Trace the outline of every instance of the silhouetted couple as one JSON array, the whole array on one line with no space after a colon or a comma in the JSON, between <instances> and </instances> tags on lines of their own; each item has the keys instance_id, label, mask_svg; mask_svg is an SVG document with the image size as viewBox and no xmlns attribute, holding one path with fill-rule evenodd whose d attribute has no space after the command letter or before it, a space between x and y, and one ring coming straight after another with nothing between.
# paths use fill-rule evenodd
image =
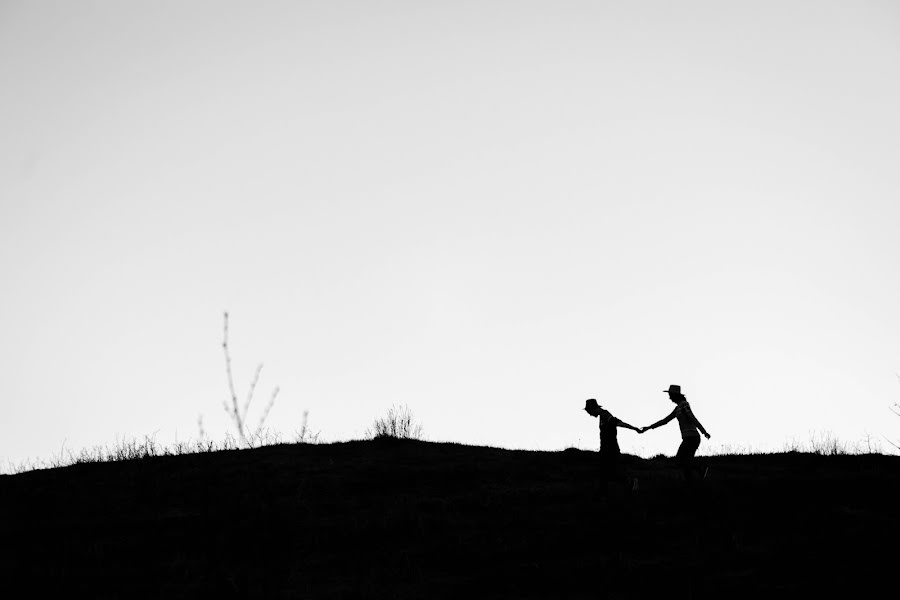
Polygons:
<instances>
[{"instance_id":1,"label":"silhouetted couple","mask_svg":"<svg viewBox=\"0 0 900 600\"><path fill-rule=\"evenodd\" d=\"M700 444L700 431L709 440L710 435L693 413L686 397L682 393L679 385L671 385L664 392L668 393L670 400L677 405L670 414L653 424L642 428L635 427L617 418L597 403L596 399L590 399L586 401L584 410L593 417L599 417L602 490L606 492L610 481L628 481L633 492L637 487L637 479L628 479L619 470L620 451L617 439L617 428L622 427L642 433L661 426L674 419L678 421L682 437L682 441L675 457L683 472L686 481L693 482L697 475L705 479L706 468L700 473L695 458L695 454Z\"/></svg>"}]
</instances>

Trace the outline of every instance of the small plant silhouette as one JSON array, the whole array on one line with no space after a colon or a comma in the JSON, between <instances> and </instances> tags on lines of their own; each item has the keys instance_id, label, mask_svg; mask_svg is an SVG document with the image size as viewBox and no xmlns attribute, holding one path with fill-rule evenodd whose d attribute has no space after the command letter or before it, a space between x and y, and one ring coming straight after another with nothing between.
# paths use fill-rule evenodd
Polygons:
<instances>
[{"instance_id":1,"label":"small plant silhouette","mask_svg":"<svg viewBox=\"0 0 900 600\"><path fill-rule=\"evenodd\" d=\"M320 432L313 432L308 425L308 411L304 411L301 427L300 429L295 431L294 442L300 444L315 444L319 443Z\"/></svg>"},{"instance_id":2,"label":"small plant silhouette","mask_svg":"<svg viewBox=\"0 0 900 600\"><path fill-rule=\"evenodd\" d=\"M263 367L262 362L257 366L254 376L250 384L246 399L242 408L240 407L233 379L228 341L228 313L227 310L224 314L224 332L223 347L226 365L226 369L230 398L223 403L225 411L229 414L236 428L238 438L245 447L253 447L262 443L265 422L279 392L279 388L275 386L269 401L262 414L255 429L251 431L247 424L247 417L250 405Z\"/></svg>"},{"instance_id":3,"label":"small plant silhouette","mask_svg":"<svg viewBox=\"0 0 900 600\"><path fill-rule=\"evenodd\" d=\"M385 417L377 418L374 423L372 428L366 431L367 437L374 439L394 438L395 439L421 439L422 433L422 425L414 422L413 412L405 405L402 407L393 406L387 413Z\"/></svg>"}]
</instances>

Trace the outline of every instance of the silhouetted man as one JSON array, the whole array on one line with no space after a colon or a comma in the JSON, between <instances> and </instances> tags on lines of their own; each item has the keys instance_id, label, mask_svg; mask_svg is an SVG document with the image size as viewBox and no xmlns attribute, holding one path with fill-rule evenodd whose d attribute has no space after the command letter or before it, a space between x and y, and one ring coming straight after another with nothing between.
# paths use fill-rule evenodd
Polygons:
<instances>
[{"instance_id":1,"label":"silhouetted man","mask_svg":"<svg viewBox=\"0 0 900 600\"><path fill-rule=\"evenodd\" d=\"M604 496L608 491L608 483L612 480L629 481L619 470L619 459L621 454L617 439L617 428L622 427L630 429L640 433L640 429L616 418L612 414L597 403L596 399L587 399L584 409L590 416L599 418L600 446L601 492ZM636 489L637 479L632 479L631 484L632 491Z\"/></svg>"}]
</instances>

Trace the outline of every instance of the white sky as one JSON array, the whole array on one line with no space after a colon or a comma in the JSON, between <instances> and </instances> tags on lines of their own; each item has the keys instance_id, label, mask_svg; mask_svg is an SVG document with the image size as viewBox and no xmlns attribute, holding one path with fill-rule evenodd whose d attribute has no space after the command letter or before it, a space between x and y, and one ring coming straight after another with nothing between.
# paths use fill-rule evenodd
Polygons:
<instances>
[{"instance_id":1,"label":"white sky","mask_svg":"<svg viewBox=\"0 0 900 600\"><path fill-rule=\"evenodd\" d=\"M672 410L663 388L678 382L716 443L765 449L826 430L851 443L871 434L900 439L900 421L887 408L900 398L900 235L900 7L894 2L543 2L339 1L316 2L0 2L0 461L7 463L155 432L161 442L196 437L198 414L213 438L228 432L221 313L229 310L235 376L244 390L258 361L265 364L253 416L276 384L282 388L268 424L287 435L299 427L304 411L326 442L356 438L393 404L410 406L429 439L519 448L596 447L596 425L580 409L590 396L635 426L649 424ZM673 454L679 435L675 424L641 436L620 432L623 452Z\"/></svg>"}]
</instances>

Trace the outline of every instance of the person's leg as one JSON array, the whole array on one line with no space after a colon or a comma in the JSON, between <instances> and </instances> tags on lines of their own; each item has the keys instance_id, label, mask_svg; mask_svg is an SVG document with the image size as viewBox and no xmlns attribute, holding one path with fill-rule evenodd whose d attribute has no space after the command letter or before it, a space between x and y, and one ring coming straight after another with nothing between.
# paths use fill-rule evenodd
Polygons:
<instances>
[{"instance_id":1,"label":"person's leg","mask_svg":"<svg viewBox=\"0 0 900 600\"><path fill-rule=\"evenodd\" d=\"M621 462L621 453L617 452L614 456L610 470L610 480L623 485L626 491L633 492L637 490L637 480Z\"/></svg>"},{"instance_id":2,"label":"person's leg","mask_svg":"<svg viewBox=\"0 0 900 600\"><path fill-rule=\"evenodd\" d=\"M675 456L675 462L681 470L685 479L689 481L689 471L687 468L686 457L688 453L688 440L683 438Z\"/></svg>"},{"instance_id":3,"label":"person's leg","mask_svg":"<svg viewBox=\"0 0 900 600\"><path fill-rule=\"evenodd\" d=\"M615 460L611 453L601 451L598 478L598 482L596 494L602 497L607 497L609 489L609 482L613 477L615 466Z\"/></svg>"},{"instance_id":4,"label":"person's leg","mask_svg":"<svg viewBox=\"0 0 900 600\"><path fill-rule=\"evenodd\" d=\"M638 485L637 477L631 472L624 467L620 467L618 480L622 482L626 490L630 493L637 491Z\"/></svg>"},{"instance_id":5,"label":"person's leg","mask_svg":"<svg viewBox=\"0 0 900 600\"><path fill-rule=\"evenodd\" d=\"M707 457L695 457L694 462L698 476L701 481L707 478L708 469L709 470Z\"/></svg>"},{"instance_id":6,"label":"person's leg","mask_svg":"<svg viewBox=\"0 0 900 600\"><path fill-rule=\"evenodd\" d=\"M697 477L702 478L702 474L699 468L696 456L695 455L700 445L700 436L693 436L692 443L690 448L689 465L692 473L696 473Z\"/></svg>"},{"instance_id":7,"label":"person's leg","mask_svg":"<svg viewBox=\"0 0 900 600\"><path fill-rule=\"evenodd\" d=\"M695 453L699 447L700 441L699 436L691 436L683 438L676 455L676 459L680 466L684 475L686 481L692 482L694 478L694 457Z\"/></svg>"},{"instance_id":8,"label":"person's leg","mask_svg":"<svg viewBox=\"0 0 900 600\"><path fill-rule=\"evenodd\" d=\"M618 452L609 452L602 456L602 481L599 491L597 495L609 499L613 483L617 490L619 485L623 486L626 493L634 493L637 489L637 479L629 475L626 469L621 462L621 454Z\"/></svg>"},{"instance_id":9,"label":"person's leg","mask_svg":"<svg viewBox=\"0 0 900 600\"><path fill-rule=\"evenodd\" d=\"M634 478L630 475L625 467L621 463L621 456L617 456L616 459L615 465L612 472L612 476L615 481L620 484L623 485L627 492L634 491L635 487Z\"/></svg>"}]
</instances>

